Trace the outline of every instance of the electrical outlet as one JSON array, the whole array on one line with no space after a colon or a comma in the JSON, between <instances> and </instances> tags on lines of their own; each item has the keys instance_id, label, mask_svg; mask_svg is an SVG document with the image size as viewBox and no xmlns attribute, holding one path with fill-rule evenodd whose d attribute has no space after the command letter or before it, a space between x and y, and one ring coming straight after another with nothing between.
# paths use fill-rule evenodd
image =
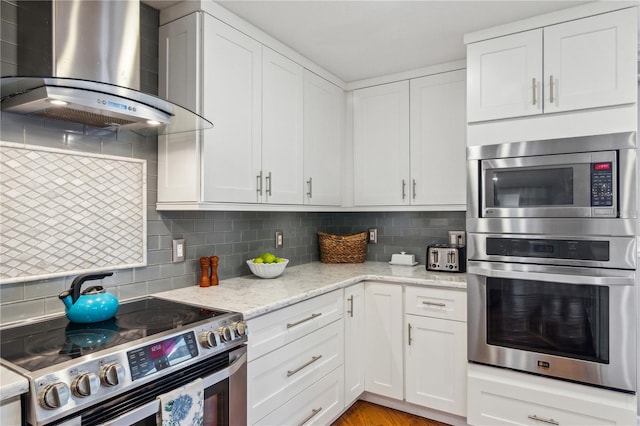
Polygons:
<instances>
[{"instance_id":1,"label":"electrical outlet","mask_svg":"<svg viewBox=\"0 0 640 426\"><path fill-rule=\"evenodd\" d=\"M465 231L448 231L449 243L450 245L455 246L466 246L466 236Z\"/></svg>"},{"instance_id":2,"label":"electrical outlet","mask_svg":"<svg viewBox=\"0 0 640 426\"><path fill-rule=\"evenodd\" d=\"M176 239L172 241L172 262L185 262L185 239Z\"/></svg>"},{"instance_id":3,"label":"electrical outlet","mask_svg":"<svg viewBox=\"0 0 640 426\"><path fill-rule=\"evenodd\" d=\"M275 247L276 249L280 249L283 248L284 243L283 236L283 231L276 231L275 234Z\"/></svg>"},{"instance_id":4,"label":"electrical outlet","mask_svg":"<svg viewBox=\"0 0 640 426\"><path fill-rule=\"evenodd\" d=\"M377 244L377 229L375 228L370 228L368 231L369 237L368 239L370 244Z\"/></svg>"}]
</instances>

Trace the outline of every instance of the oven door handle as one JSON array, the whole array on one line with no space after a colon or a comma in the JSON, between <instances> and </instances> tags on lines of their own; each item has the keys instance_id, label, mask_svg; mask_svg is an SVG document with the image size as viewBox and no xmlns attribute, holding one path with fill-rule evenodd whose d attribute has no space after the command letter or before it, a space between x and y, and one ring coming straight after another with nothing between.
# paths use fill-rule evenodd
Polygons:
<instances>
[{"instance_id":1,"label":"oven door handle","mask_svg":"<svg viewBox=\"0 0 640 426\"><path fill-rule=\"evenodd\" d=\"M565 283L570 284L618 286L633 286L635 282L635 271L625 270L614 270L587 268L554 266L509 264L484 262L480 261L468 261L467 273L494 278L518 279Z\"/></svg>"},{"instance_id":2,"label":"oven door handle","mask_svg":"<svg viewBox=\"0 0 640 426\"><path fill-rule=\"evenodd\" d=\"M151 416L155 416L160 410L160 401L155 399L147 403L103 424L106 425L114 425L133 424ZM208 388L232 376L247 362L247 355L245 350L238 356L225 368L203 378L203 387Z\"/></svg>"}]
</instances>

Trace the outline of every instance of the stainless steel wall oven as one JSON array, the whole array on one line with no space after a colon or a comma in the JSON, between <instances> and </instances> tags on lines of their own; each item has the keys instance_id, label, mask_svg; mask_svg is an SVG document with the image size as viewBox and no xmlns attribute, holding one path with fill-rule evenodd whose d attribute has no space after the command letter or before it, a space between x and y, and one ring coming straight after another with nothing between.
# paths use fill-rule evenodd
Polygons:
<instances>
[{"instance_id":1,"label":"stainless steel wall oven","mask_svg":"<svg viewBox=\"0 0 640 426\"><path fill-rule=\"evenodd\" d=\"M561 140L528 142L469 148L469 209L467 214L468 250L468 348L469 361L629 392L636 392L636 286L637 150L635 132Z\"/></svg>"}]
</instances>

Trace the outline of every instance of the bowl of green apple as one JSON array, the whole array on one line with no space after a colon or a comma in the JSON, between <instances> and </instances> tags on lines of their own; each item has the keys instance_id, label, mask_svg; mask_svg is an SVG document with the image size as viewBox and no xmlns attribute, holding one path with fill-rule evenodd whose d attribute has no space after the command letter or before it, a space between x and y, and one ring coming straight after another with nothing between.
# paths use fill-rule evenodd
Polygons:
<instances>
[{"instance_id":1,"label":"bowl of green apple","mask_svg":"<svg viewBox=\"0 0 640 426\"><path fill-rule=\"evenodd\" d=\"M289 261L288 259L281 258L269 252L266 252L255 258L247 260L246 263L253 274L261 278L267 278L265 279L275 278L281 275L284 271Z\"/></svg>"}]
</instances>

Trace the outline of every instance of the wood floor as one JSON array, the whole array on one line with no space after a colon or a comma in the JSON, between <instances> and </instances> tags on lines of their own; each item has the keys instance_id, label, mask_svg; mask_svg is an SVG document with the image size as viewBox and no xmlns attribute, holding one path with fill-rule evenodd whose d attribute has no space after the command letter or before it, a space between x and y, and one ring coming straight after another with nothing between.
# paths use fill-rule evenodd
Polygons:
<instances>
[{"instance_id":1,"label":"wood floor","mask_svg":"<svg viewBox=\"0 0 640 426\"><path fill-rule=\"evenodd\" d=\"M359 400L352 406L337 420L331 426L449 426L443 423L384 407L368 402Z\"/></svg>"}]
</instances>

